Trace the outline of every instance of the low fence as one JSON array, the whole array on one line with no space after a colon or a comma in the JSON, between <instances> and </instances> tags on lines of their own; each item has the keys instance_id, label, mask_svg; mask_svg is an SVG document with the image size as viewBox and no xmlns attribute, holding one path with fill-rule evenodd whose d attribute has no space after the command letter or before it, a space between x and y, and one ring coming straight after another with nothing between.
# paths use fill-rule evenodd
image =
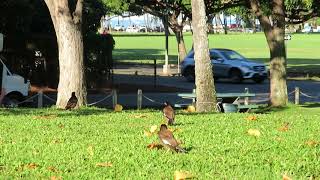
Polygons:
<instances>
[{"instance_id":1,"label":"low fence","mask_svg":"<svg viewBox=\"0 0 320 180\"><path fill-rule=\"evenodd\" d=\"M138 109L142 109L144 100L145 100L154 105L155 106L160 106L166 101L168 101L167 99L157 96L157 98L152 98L143 93L142 89L138 89L136 97L136 108ZM300 104L301 102L301 98L304 97L302 98L312 99L313 102L320 102L320 96L313 96L308 94L304 92L298 87L296 87L294 91L289 92L288 95L289 99L295 104ZM49 100L52 104L56 104L56 99L52 98L45 94L41 91L38 92L38 93L17 104L18 105L20 105L27 102L37 102L37 106L36 107L40 108L44 107L44 99ZM110 105L114 108L117 103L118 105L118 100L119 96L117 92L117 90L113 90L109 93L105 93L101 99L91 103L88 103L87 106L93 106L98 105L112 98L111 103ZM267 103L270 101L269 94L265 93L267 94L257 94L257 96L253 99L245 98L244 100L244 104L249 104L249 100L253 103ZM189 101L186 99L177 99L177 97L175 101L174 99L169 99L170 100L172 104L177 104L182 103L187 104ZM245 92L249 93L249 89L245 87ZM172 96L178 97L173 92ZM128 105L126 104L121 104L126 107ZM309 101L305 101L303 102L307 102ZM131 95L134 96L136 95Z\"/></svg>"}]
</instances>

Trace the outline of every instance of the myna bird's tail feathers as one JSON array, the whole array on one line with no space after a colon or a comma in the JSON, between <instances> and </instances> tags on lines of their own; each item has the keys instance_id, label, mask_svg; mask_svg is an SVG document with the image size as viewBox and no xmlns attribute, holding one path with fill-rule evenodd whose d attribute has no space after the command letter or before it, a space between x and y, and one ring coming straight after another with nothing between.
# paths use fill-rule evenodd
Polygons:
<instances>
[{"instance_id":1,"label":"myna bird's tail feathers","mask_svg":"<svg viewBox=\"0 0 320 180\"><path fill-rule=\"evenodd\" d=\"M175 149L177 153L186 153L188 152L184 149L178 146L175 148Z\"/></svg>"}]
</instances>

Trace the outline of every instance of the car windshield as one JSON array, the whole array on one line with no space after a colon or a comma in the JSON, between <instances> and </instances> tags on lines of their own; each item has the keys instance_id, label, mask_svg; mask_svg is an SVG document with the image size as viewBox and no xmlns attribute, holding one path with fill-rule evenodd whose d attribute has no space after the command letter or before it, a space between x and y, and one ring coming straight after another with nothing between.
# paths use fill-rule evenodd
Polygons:
<instances>
[{"instance_id":1,"label":"car windshield","mask_svg":"<svg viewBox=\"0 0 320 180\"><path fill-rule=\"evenodd\" d=\"M228 50L221 50L220 52L226 59L231 60L243 60L243 61L247 60L246 58L234 51Z\"/></svg>"}]
</instances>

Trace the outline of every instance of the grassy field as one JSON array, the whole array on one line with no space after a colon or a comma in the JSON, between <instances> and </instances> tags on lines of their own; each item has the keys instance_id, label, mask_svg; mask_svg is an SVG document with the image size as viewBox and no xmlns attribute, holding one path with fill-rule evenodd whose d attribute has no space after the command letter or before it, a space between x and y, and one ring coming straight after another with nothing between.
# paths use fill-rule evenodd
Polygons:
<instances>
[{"instance_id":1,"label":"grassy field","mask_svg":"<svg viewBox=\"0 0 320 180\"><path fill-rule=\"evenodd\" d=\"M157 59L159 63L163 63L164 59L165 37L161 34L138 34L134 35L126 34L115 34L114 38L116 42L116 47L114 51L114 59L118 62L153 63L153 61L147 61L150 60ZM288 68L289 72L300 73L320 74L318 72L320 68L320 43L320 34L293 34L292 39L287 43L288 59ZM210 48L227 48L236 50L246 57L268 64L269 58L269 51L264 34L260 33L255 34L250 34L210 35L209 38L209 44ZM172 64L177 64L177 44L174 36L169 36L169 59ZM186 34L184 35L187 50L190 50L192 45L192 38L191 34Z\"/></svg>"},{"instance_id":2,"label":"grassy field","mask_svg":"<svg viewBox=\"0 0 320 180\"><path fill-rule=\"evenodd\" d=\"M319 120L320 122L319 105L315 104L276 110L259 114L238 113L234 114L186 114L180 111L176 119L178 124L173 127L176 138L183 142L182 146L188 150L188 154L175 154L162 149L148 149L146 145L158 141L156 136L148 137L144 135L144 130L149 130L152 125L160 125L162 121L162 115L159 110L125 111L118 113L103 109L90 108L67 112L53 109L1 109L0 114L0 179L15 179L19 178L28 179L98 179L173 179L174 171L187 171L191 173L198 179L280 179L284 173L294 179L306 179L311 177L320 178ZM248 129L254 129L262 134L248 134ZM289 123L288 128L283 125Z\"/></svg>"}]
</instances>

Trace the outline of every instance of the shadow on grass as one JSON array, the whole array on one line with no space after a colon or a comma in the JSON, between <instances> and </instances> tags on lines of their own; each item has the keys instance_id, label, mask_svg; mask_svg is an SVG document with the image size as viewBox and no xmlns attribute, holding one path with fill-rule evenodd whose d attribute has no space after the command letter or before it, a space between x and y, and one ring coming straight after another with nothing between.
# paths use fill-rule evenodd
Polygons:
<instances>
[{"instance_id":1,"label":"shadow on grass","mask_svg":"<svg viewBox=\"0 0 320 180\"><path fill-rule=\"evenodd\" d=\"M187 152L185 153L188 153L194 148L191 146L187 147L186 147L183 149Z\"/></svg>"},{"instance_id":2,"label":"shadow on grass","mask_svg":"<svg viewBox=\"0 0 320 180\"><path fill-rule=\"evenodd\" d=\"M156 33L119 33L111 34L115 37L145 37L150 36L150 37L154 36L155 37L160 36L161 38L161 36L165 37L165 33L163 32L158 32ZM175 36L172 34L168 35L171 36Z\"/></svg>"},{"instance_id":3,"label":"shadow on grass","mask_svg":"<svg viewBox=\"0 0 320 180\"><path fill-rule=\"evenodd\" d=\"M301 105L301 107L308 108L319 108L320 107L320 103L309 103L307 104Z\"/></svg>"},{"instance_id":4,"label":"shadow on grass","mask_svg":"<svg viewBox=\"0 0 320 180\"><path fill-rule=\"evenodd\" d=\"M318 75L320 74L319 72L320 66L320 59L301 58L288 58L287 61L287 70L288 76L299 76L309 74L309 76ZM269 59L267 58L253 58L250 60L252 60L264 63L267 65L269 65Z\"/></svg>"},{"instance_id":5,"label":"shadow on grass","mask_svg":"<svg viewBox=\"0 0 320 180\"><path fill-rule=\"evenodd\" d=\"M61 109L49 108L44 108L40 109L34 108L4 108L0 110L0 115L6 116L10 115L12 116L31 115L39 116L56 115L59 117L70 116L84 116L93 115L102 114L110 112L114 112L113 111L112 109L94 108L88 108L73 110L69 111Z\"/></svg>"},{"instance_id":6,"label":"shadow on grass","mask_svg":"<svg viewBox=\"0 0 320 180\"><path fill-rule=\"evenodd\" d=\"M192 125L195 123L189 122L187 123L175 122L173 126L173 127L178 126L188 125Z\"/></svg>"},{"instance_id":7,"label":"shadow on grass","mask_svg":"<svg viewBox=\"0 0 320 180\"><path fill-rule=\"evenodd\" d=\"M277 107L265 106L267 107L263 107L252 112L259 114L268 114L272 112L278 112L283 111L289 109L289 107Z\"/></svg>"}]
</instances>

